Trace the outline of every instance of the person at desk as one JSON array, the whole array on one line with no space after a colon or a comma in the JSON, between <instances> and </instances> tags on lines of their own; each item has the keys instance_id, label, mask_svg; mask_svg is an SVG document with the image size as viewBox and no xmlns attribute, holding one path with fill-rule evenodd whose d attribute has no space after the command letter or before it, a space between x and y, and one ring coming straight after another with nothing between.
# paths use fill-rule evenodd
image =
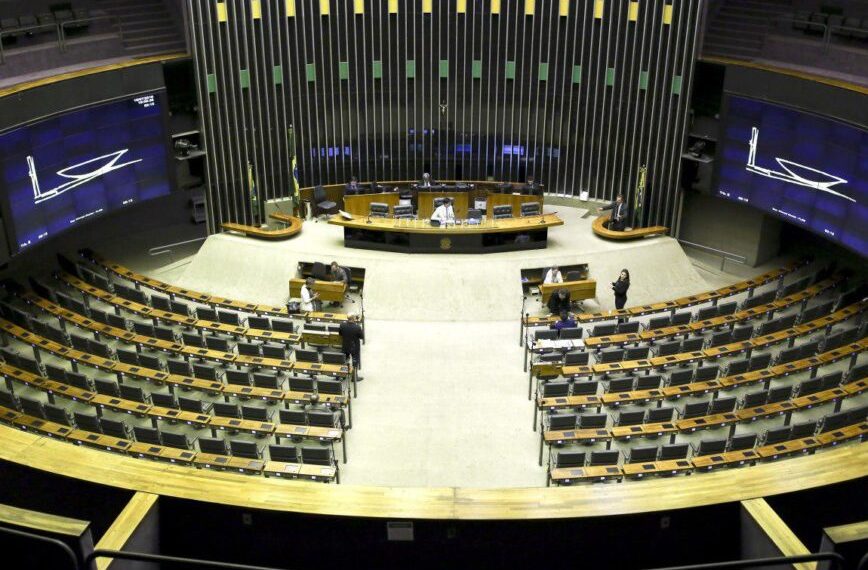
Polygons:
<instances>
[{"instance_id":1,"label":"person at desk","mask_svg":"<svg viewBox=\"0 0 868 570\"><path fill-rule=\"evenodd\" d=\"M540 184L536 182L534 176L529 175L525 184L522 189L522 194L529 195L539 195L541 192L541 188Z\"/></svg>"},{"instance_id":2,"label":"person at desk","mask_svg":"<svg viewBox=\"0 0 868 570\"><path fill-rule=\"evenodd\" d=\"M431 177L430 173L424 172L419 186L425 188L432 188L435 184Z\"/></svg>"},{"instance_id":3,"label":"person at desk","mask_svg":"<svg viewBox=\"0 0 868 570\"><path fill-rule=\"evenodd\" d=\"M305 283L301 288L300 292L301 300L301 310L307 312L318 311L320 303L319 298L319 293L315 292L313 288L315 281L311 276L305 279Z\"/></svg>"},{"instance_id":4,"label":"person at desk","mask_svg":"<svg viewBox=\"0 0 868 570\"><path fill-rule=\"evenodd\" d=\"M605 210L611 210L612 212L610 219L608 223L608 229L616 231L624 231L627 217L629 214L629 209L623 198L623 195L619 193L617 196L615 201L606 206L599 208L597 212L601 212Z\"/></svg>"},{"instance_id":5,"label":"person at desk","mask_svg":"<svg viewBox=\"0 0 868 570\"><path fill-rule=\"evenodd\" d=\"M559 315L563 311L569 311L571 304L570 294L568 290L564 288L561 288L555 293L551 295L547 303L547 306L551 314Z\"/></svg>"},{"instance_id":6,"label":"person at desk","mask_svg":"<svg viewBox=\"0 0 868 570\"><path fill-rule=\"evenodd\" d=\"M348 276L346 270L342 267L335 261L332 261L330 265L330 275L331 281L336 282L341 282L349 285L348 280Z\"/></svg>"},{"instance_id":7,"label":"person at desk","mask_svg":"<svg viewBox=\"0 0 868 570\"><path fill-rule=\"evenodd\" d=\"M341 282L349 286L349 278L346 270L335 261L332 261L330 265L329 277L332 282ZM329 306L336 307L341 306L341 303L337 301L332 301Z\"/></svg>"},{"instance_id":8,"label":"person at desk","mask_svg":"<svg viewBox=\"0 0 868 570\"><path fill-rule=\"evenodd\" d=\"M559 331L565 328L577 328L577 323L570 315L569 311L563 309L560 314L559 320L552 324L551 328Z\"/></svg>"},{"instance_id":9,"label":"person at desk","mask_svg":"<svg viewBox=\"0 0 868 570\"><path fill-rule=\"evenodd\" d=\"M338 331L342 344L342 351L348 359L351 359L353 364L357 371L361 369L360 350L360 341L364 339L364 332L362 328L359 324L359 316L354 314L349 316L347 321L342 322L339 326ZM364 380L361 376L357 375L357 381Z\"/></svg>"},{"instance_id":10,"label":"person at desk","mask_svg":"<svg viewBox=\"0 0 868 570\"><path fill-rule=\"evenodd\" d=\"M346 187L346 194L357 194L361 192L361 187L356 176L352 176L350 181Z\"/></svg>"},{"instance_id":11,"label":"person at desk","mask_svg":"<svg viewBox=\"0 0 868 570\"><path fill-rule=\"evenodd\" d=\"M455 216L453 207L449 198L445 198L441 204L434 211L431 217L431 220L437 220L442 225L455 222Z\"/></svg>"},{"instance_id":12,"label":"person at desk","mask_svg":"<svg viewBox=\"0 0 868 570\"><path fill-rule=\"evenodd\" d=\"M544 277L543 284L557 283L563 283L563 277L558 267L553 265L546 273Z\"/></svg>"}]
</instances>

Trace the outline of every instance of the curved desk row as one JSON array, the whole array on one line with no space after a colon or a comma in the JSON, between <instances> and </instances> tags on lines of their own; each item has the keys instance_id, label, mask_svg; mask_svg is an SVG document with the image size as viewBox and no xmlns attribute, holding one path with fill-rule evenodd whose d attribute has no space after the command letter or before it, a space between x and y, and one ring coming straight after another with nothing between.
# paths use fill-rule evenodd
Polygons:
<instances>
[{"instance_id":1,"label":"curved desk row","mask_svg":"<svg viewBox=\"0 0 868 570\"><path fill-rule=\"evenodd\" d=\"M550 488L405 488L344 485L325 487L318 483L259 478L139 459L92 449L0 425L0 459L29 467L114 487L206 502L256 509L314 514L382 518L498 520L569 518L620 515L711 505L798 491L860 478L868 474L868 445L854 444L836 447L824 452L740 469L714 471L683 478L664 478L619 484Z\"/></svg>"},{"instance_id":2,"label":"curved desk row","mask_svg":"<svg viewBox=\"0 0 868 570\"><path fill-rule=\"evenodd\" d=\"M407 220L388 218L355 217L347 219L339 215L331 218L328 223L344 227L345 247L412 253L483 253L535 249L544 249L547 244L547 228L563 225L563 221L553 214L521 218L487 219L476 225L450 225L446 227L433 227L428 220Z\"/></svg>"}]
</instances>

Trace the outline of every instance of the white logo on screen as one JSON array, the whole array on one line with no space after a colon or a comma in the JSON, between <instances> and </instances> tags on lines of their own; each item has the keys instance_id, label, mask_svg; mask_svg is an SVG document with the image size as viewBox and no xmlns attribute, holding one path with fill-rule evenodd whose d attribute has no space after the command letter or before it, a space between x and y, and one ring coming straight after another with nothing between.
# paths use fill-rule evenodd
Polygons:
<instances>
[{"instance_id":1,"label":"white logo on screen","mask_svg":"<svg viewBox=\"0 0 868 570\"><path fill-rule=\"evenodd\" d=\"M856 200L842 193L831 189L831 187L840 184L846 184L847 180L820 170L778 157L774 158L778 164L785 172L776 171L768 168L761 167L756 165L756 155L759 133L759 128L753 127L750 142L750 148L746 167L747 171L772 179L776 179L814 189L837 196L855 203Z\"/></svg>"},{"instance_id":2,"label":"white logo on screen","mask_svg":"<svg viewBox=\"0 0 868 570\"><path fill-rule=\"evenodd\" d=\"M123 149L118 151L91 159L80 163L69 166L56 172L57 175L71 180L60 185L50 190L43 191L40 187L34 158L28 155L26 158L34 195L34 203L38 204L52 199L66 192L111 172L142 161L142 158L118 164L121 157L129 151L129 149ZM80 173L70 172L81 167L99 162L104 161L95 169Z\"/></svg>"}]
</instances>

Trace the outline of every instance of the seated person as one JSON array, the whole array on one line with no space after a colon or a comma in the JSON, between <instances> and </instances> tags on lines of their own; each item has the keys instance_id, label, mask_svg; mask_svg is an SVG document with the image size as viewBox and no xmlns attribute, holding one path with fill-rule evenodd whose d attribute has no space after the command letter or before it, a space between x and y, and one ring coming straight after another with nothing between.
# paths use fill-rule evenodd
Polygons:
<instances>
[{"instance_id":1,"label":"seated person","mask_svg":"<svg viewBox=\"0 0 868 570\"><path fill-rule=\"evenodd\" d=\"M454 210L451 203L451 199L445 198L441 204L434 211L431 217L431 220L438 220L441 224L454 223L455 221L455 217Z\"/></svg>"},{"instance_id":2,"label":"seated person","mask_svg":"<svg viewBox=\"0 0 868 570\"><path fill-rule=\"evenodd\" d=\"M346 186L346 190L345 188L347 194L357 194L361 192L361 187L356 176L352 176L350 182Z\"/></svg>"},{"instance_id":3,"label":"seated person","mask_svg":"<svg viewBox=\"0 0 868 570\"><path fill-rule=\"evenodd\" d=\"M427 188L433 187L436 183L428 172L424 172L422 178L419 184L420 187Z\"/></svg>"},{"instance_id":4,"label":"seated person","mask_svg":"<svg viewBox=\"0 0 868 570\"><path fill-rule=\"evenodd\" d=\"M336 261L332 261L330 265L330 275L331 281L338 282L342 282L348 284L348 276L344 268L339 265Z\"/></svg>"},{"instance_id":5,"label":"seated person","mask_svg":"<svg viewBox=\"0 0 868 570\"><path fill-rule=\"evenodd\" d=\"M551 295L547 303L550 314L560 315L562 311L569 311L571 306L570 292L566 289L562 288L555 293Z\"/></svg>"},{"instance_id":6,"label":"seated person","mask_svg":"<svg viewBox=\"0 0 868 570\"><path fill-rule=\"evenodd\" d=\"M534 176L531 175L527 177L527 182L522 188L522 194L529 195L536 195L541 194L541 186L535 181Z\"/></svg>"},{"instance_id":7,"label":"seated person","mask_svg":"<svg viewBox=\"0 0 868 570\"><path fill-rule=\"evenodd\" d=\"M557 266L552 266L545 274L543 282L544 284L557 283L562 283L564 280L562 274Z\"/></svg>"},{"instance_id":8,"label":"seated person","mask_svg":"<svg viewBox=\"0 0 868 570\"><path fill-rule=\"evenodd\" d=\"M601 212L605 210L611 210L612 212L607 228L614 231L624 231L629 213L629 208L624 201L623 196L620 192L617 196L615 201L606 206L599 208L597 212Z\"/></svg>"},{"instance_id":9,"label":"seated person","mask_svg":"<svg viewBox=\"0 0 868 570\"><path fill-rule=\"evenodd\" d=\"M567 310L561 311L559 320L552 324L551 327L553 329L560 330L564 328L577 328L577 322L572 318Z\"/></svg>"}]
</instances>

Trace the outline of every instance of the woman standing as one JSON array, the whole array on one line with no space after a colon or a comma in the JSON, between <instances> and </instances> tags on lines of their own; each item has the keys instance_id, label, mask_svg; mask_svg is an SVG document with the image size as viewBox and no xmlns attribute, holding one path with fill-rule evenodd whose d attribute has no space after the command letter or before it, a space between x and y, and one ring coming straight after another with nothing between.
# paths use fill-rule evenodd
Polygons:
<instances>
[{"instance_id":1,"label":"woman standing","mask_svg":"<svg viewBox=\"0 0 868 570\"><path fill-rule=\"evenodd\" d=\"M630 284L630 278L628 269L623 269L621 272L617 281L612 283L612 287L615 297L615 307L620 310L625 306L627 299L627 294Z\"/></svg>"}]
</instances>

